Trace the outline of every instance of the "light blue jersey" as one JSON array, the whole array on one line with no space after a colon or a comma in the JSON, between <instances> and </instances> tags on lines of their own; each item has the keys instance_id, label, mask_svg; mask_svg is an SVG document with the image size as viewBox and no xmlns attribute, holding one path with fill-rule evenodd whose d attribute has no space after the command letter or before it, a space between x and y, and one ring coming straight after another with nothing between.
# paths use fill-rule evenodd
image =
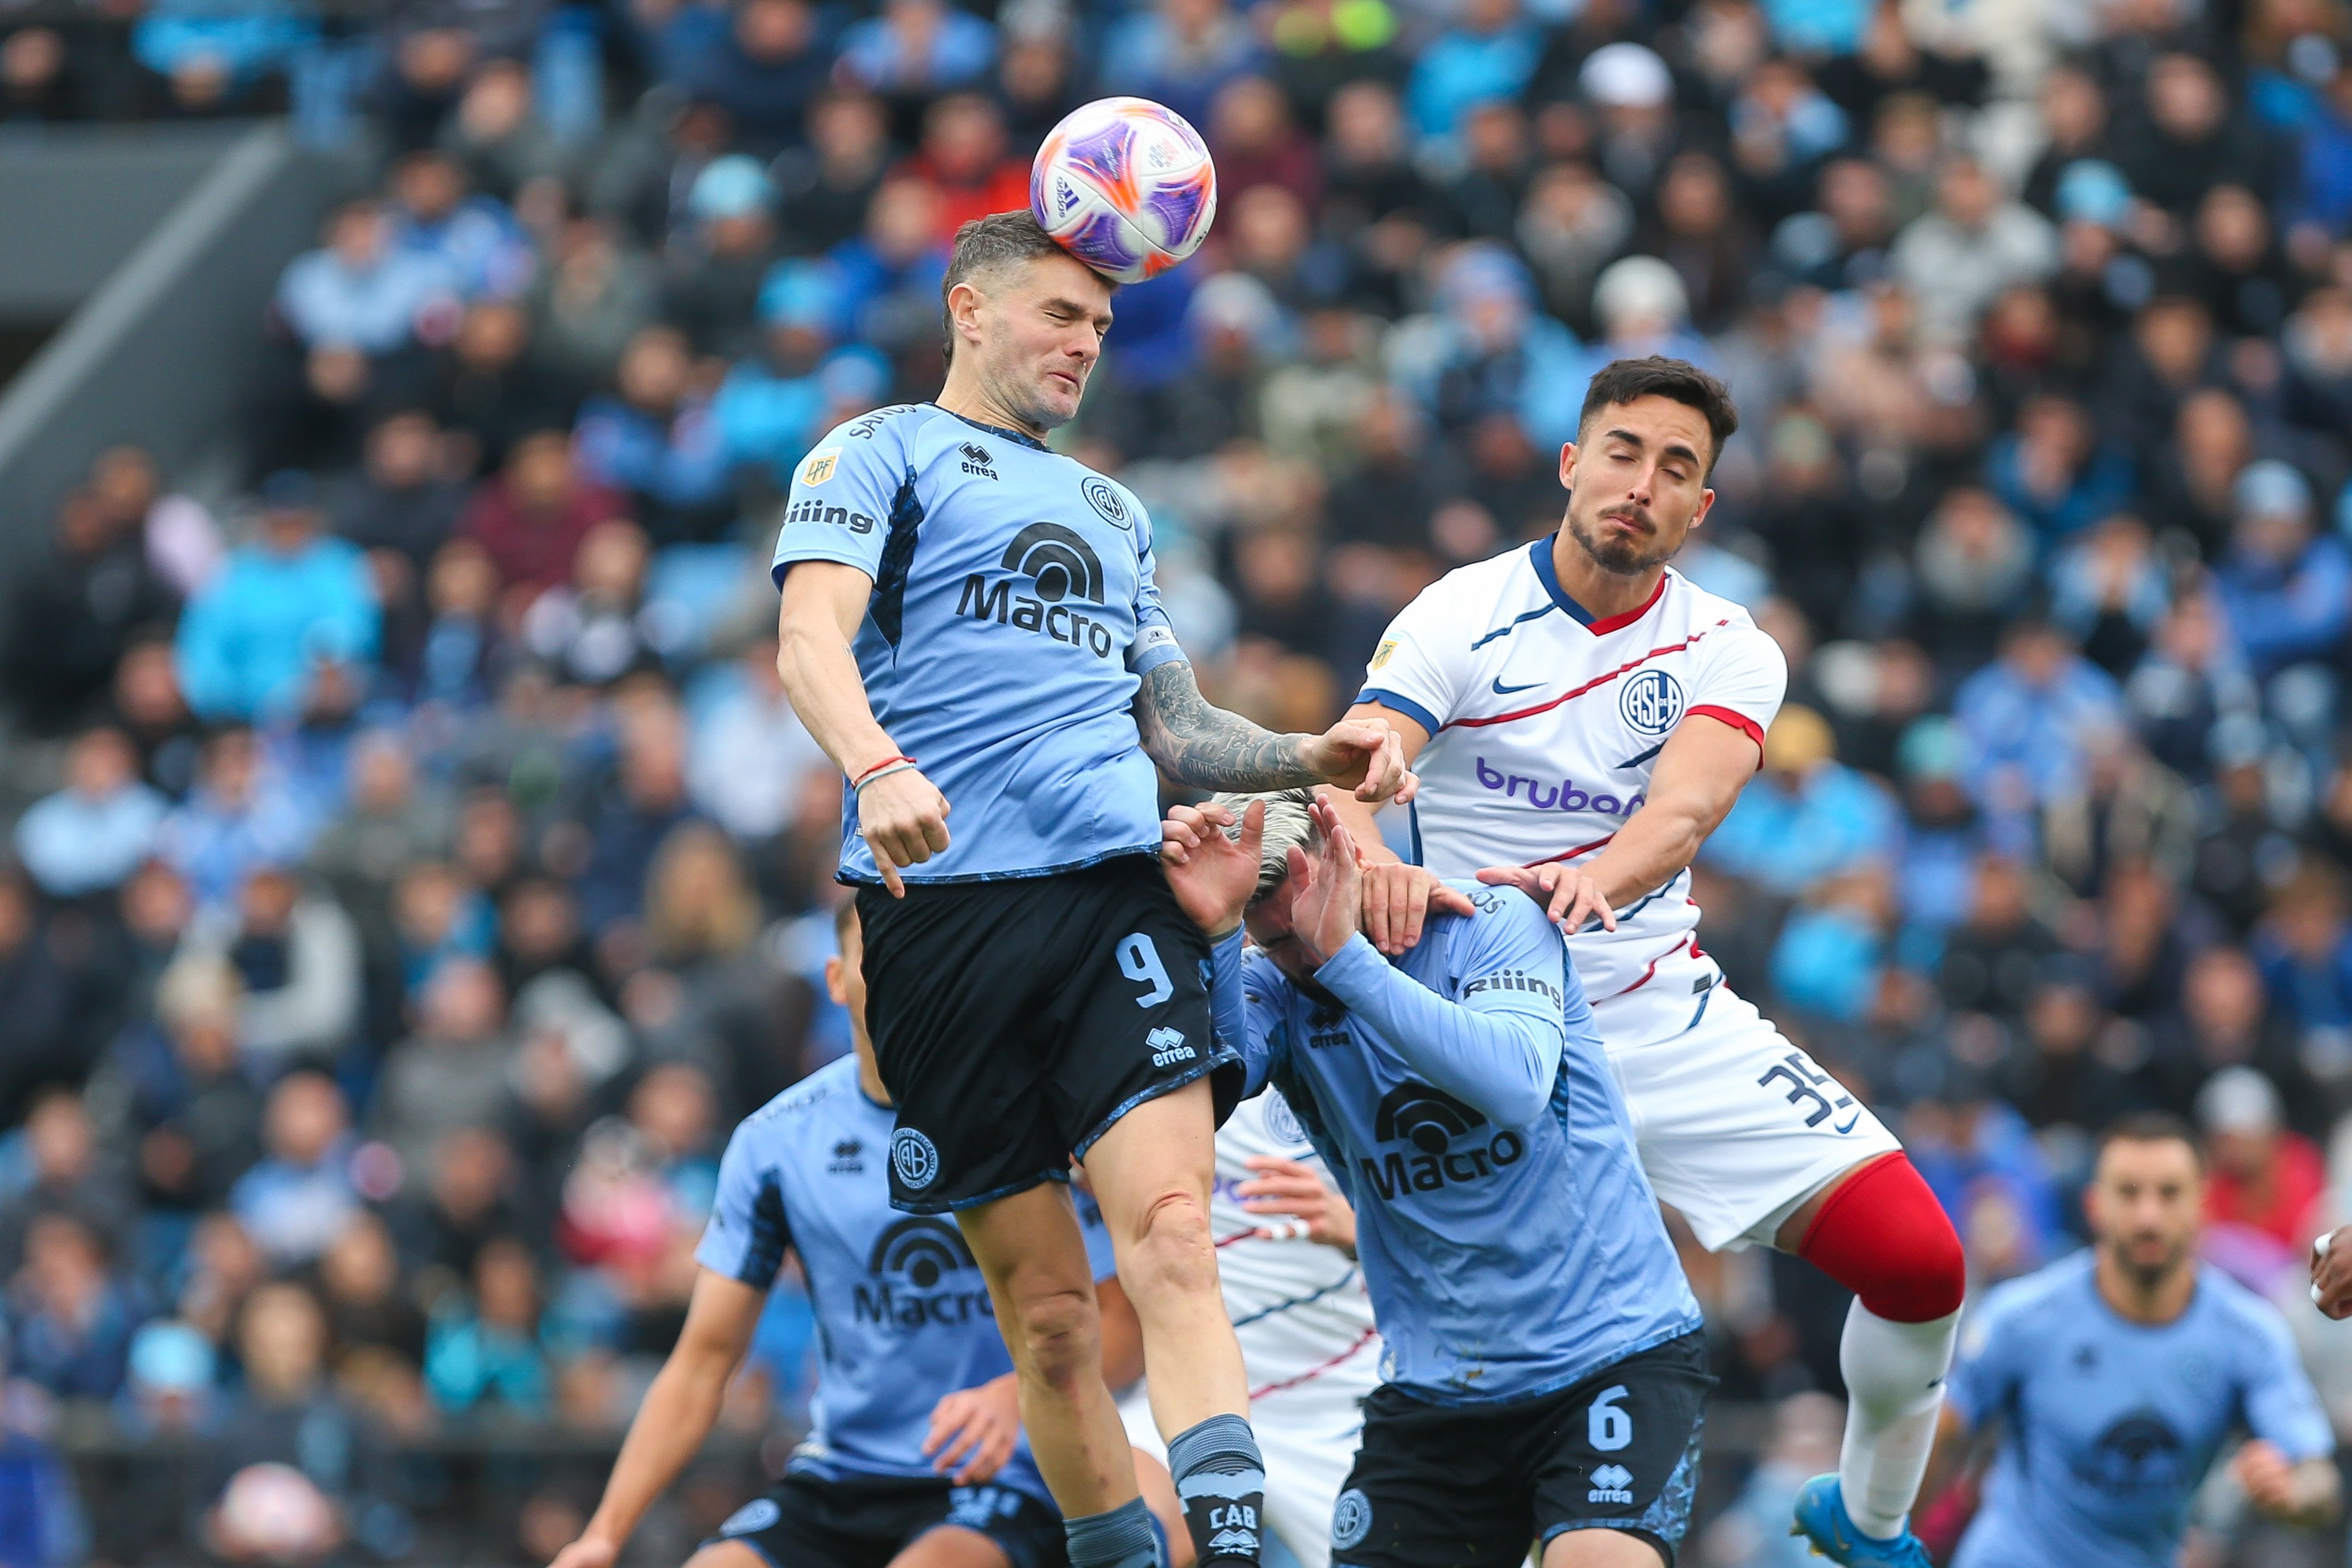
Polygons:
<instances>
[{"instance_id":1,"label":"light blue jersey","mask_svg":"<svg viewBox=\"0 0 2352 1568\"><path fill-rule=\"evenodd\" d=\"M2194 1297L2182 1317L2160 1327L2131 1322L2110 1309L2095 1288L2095 1255L2086 1249L1992 1291L1965 1319L1947 1398L1973 1427L1998 1420L2006 1429L1978 1512L1957 1553L1954 1568L2159 1568L2175 1563L2193 1494L2229 1433L2244 1427L2297 1460L2332 1453L2333 1436L2316 1395L2296 1359L2287 1327L2270 1305L2210 1267L2199 1265Z\"/></svg>"},{"instance_id":2,"label":"light blue jersey","mask_svg":"<svg viewBox=\"0 0 2352 1568\"><path fill-rule=\"evenodd\" d=\"M1304 991L1235 934L1215 954L1218 1032L1245 1050L1252 1092L1271 1081L1279 1088L1358 1212L1359 1254L1387 1354L1383 1375L1403 1393L1444 1405L1525 1399L1574 1385L1605 1365L1699 1328L1702 1320L1664 1228L1559 935L1530 898L1470 883L1453 883L1477 905L1474 915L1433 917L1421 942L1392 966L1359 934L1315 976L1329 1000Z\"/></svg>"},{"instance_id":3,"label":"light blue jersey","mask_svg":"<svg viewBox=\"0 0 2352 1568\"><path fill-rule=\"evenodd\" d=\"M772 1100L736 1128L722 1158L715 1207L696 1255L702 1267L763 1290L772 1283L788 1247L801 1259L818 1330L819 1375L809 1435L792 1459L791 1469L836 1479L845 1474L932 1478L938 1474L921 1449L937 1400L1012 1370L982 1274L952 1218L901 1214L890 1207L887 1166L895 1114L864 1094L853 1056L836 1060ZM1109 1239L1090 1199L1074 1192L1097 1280L1114 1272ZM1024 1440L993 1481L1051 1502Z\"/></svg>"},{"instance_id":4,"label":"light blue jersey","mask_svg":"<svg viewBox=\"0 0 2352 1568\"><path fill-rule=\"evenodd\" d=\"M1157 779L1129 710L1142 673L1182 656L1154 587L1150 518L1130 491L1027 436L919 403L884 409L841 425L825 436L796 469L773 559L777 583L798 560L841 561L867 574L875 588L854 648L875 718L950 802L949 850L903 874L907 882L940 883L1049 874L1124 853L1156 853L1160 841ZM857 834L855 794L845 788L841 880L869 884L879 880L869 851Z\"/></svg>"}]
</instances>

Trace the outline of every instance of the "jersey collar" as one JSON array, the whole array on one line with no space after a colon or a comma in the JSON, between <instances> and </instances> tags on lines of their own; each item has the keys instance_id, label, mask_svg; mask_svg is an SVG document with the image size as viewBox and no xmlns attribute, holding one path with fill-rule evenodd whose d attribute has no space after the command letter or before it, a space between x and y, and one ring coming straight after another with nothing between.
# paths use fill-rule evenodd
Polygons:
<instances>
[{"instance_id":1,"label":"jersey collar","mask_svg":"<svg viewBox=\"0 0 2352 1568\"><path fill-rule=\"evenodd\" d=\"M955 411L946 410L941 406L940 410L975 428L1041 451L1051 450L1044 441L1023 432L972 419ZM935 402L930 406L940 407Z\"/></svg>"},{"instance_id":2,"label":"jersey collar","mask_svg":"<svg viewBox=\"0 0 2352 1568\"><path fill-rule=\"evenodd\" d=\"M1666 584L1666 575L1663 570L1652 593L1641 605L1612 616L1597 619L1567 593L1558 578L1553 552L1559 534L1558 530L1537 540L1529 547L1529 557L1534 571L1549 597L1558 607L1596 636L1604 635L1632 624L1643 618L1661 599Z\"/></svg>"}]
</instances>

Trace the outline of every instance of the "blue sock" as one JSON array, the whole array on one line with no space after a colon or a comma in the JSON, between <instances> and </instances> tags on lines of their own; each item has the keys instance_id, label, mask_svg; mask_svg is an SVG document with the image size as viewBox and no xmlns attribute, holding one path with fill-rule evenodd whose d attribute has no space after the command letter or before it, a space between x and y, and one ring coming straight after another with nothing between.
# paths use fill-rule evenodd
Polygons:
<instances>
[{"instance_id":1,"label":"blue sock","mask_svg":"<svg viewBox=\"0 0 2352 1568\"><path fill-rule=\"evenodd\" d=\"M1160 1544L1156 1522L1140 1497L1117 1509L1100 1514L1066 1519L1065 1526L1070 1568L1163 1568L1167 1560Z\"/></svg>"},{"instance_id":2,"label":"blue sock","mask_svg":"<svg viewBox=\"0 0 2352 1568\"><path fill-rule=\"evenodd\" d=\"M1198 1568L1257 1568L1260 1559L1259 1528L1265 1484L1263 1461L1248 1421L1241 1416L1219 1414L1178 1435L1169 1445L1169 1465L1196 1551Z\"/></svg>"}]
</instances>

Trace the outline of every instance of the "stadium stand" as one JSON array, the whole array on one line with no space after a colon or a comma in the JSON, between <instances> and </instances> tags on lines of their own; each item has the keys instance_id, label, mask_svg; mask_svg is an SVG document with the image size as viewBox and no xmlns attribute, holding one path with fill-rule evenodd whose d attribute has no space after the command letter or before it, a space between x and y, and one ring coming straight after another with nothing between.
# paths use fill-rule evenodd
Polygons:
<instances>
[{"instance_id":1,"label":"stadium stand","mask_svg":"<svg viewBox=\"0 0 2352 1568\"><path fill-rule=\"evenodd\" d=\"M2075 1247L2091 1134L2134 1106L2189 1114L2210 1142L2214 1260L2301 1318L2321 1387L2340 1394L2352 1364L2302 1302L2302 1255L2352 1194L2352 24L2335 0L649 0L558 8L542 0L43 0L0 13L0 158L127 121L149 138L262 134L144 295L118 274L106 354L78 317L18 378L79 445L70 474L16 468L0 591L0 1286L5 1286L0 1558L26 1563L188 1562L231 1473L281 1460L347 1512L354 1562L540 1563L574 1533L619 1429L677 1324L724 1136L739 1115L846 1047L823 988L839 784L781 695L766 558L792 466L834 422L939 387L939 277L957 224L1025 201L1027 157L1066 110L1105 90L1153 96L1194 120L1218 159L1222 219L1198 259L1120 296L1108 355L1067 445L1151 506L1167 606L1212 697L1278 729L1321 728L1346 705L1387 618L1438 573L1557 527L1556 457L1592 369L1619 354L1670 351L1727 376L1743 414L1685 573L1749 607L1788 653L1792 685L1757 779L1699 862L1712 942L1733 981L1888 1117L1961 1230L1978 1287ZM1834 1455L1840 1292L1792 1258L1688 1250L1722 1378L1700 1562L1769 1568L1796 1483ZM724 1448L646 1529L647 1561L678 1558L780 1453L767 1403L805 1396L806 1309L780 1291ZM2225 1537L2238 1563L2327 1560L2259 1531ZM138 413L142 375L208 417Z\"/></svg>"}]
</instances>

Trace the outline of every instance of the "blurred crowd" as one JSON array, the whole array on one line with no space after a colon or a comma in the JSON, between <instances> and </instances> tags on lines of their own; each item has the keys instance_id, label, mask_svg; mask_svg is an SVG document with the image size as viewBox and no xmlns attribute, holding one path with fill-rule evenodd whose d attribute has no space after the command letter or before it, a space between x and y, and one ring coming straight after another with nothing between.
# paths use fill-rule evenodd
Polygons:
<instances>
[{"instance_id":1,"label":"blurred crowd","mask_svg":"<svg viewBox=\"0 0 2352 1568\"><path fill-rule=\"evenodd\" d=\"M1681 354L1727 377L1743 417L1682 570L1747 606L1788 653L1790 689L1757 778L1701 859L1708 945L1738 984L1895 1120L1990 1283L2074 1247L2088 1134L2129 1106L2186 1113L2211 1141L2215 1259L2285 1300L2309 1239L2352 1190L2352 29L2329 0L1008 0L992 14L940 1L418 1L322 8L294 0L86 0L0 16L0 117L11 122L289 113L303 134L381 147L382 177L287 268L263 322L242 495L207 506L131 446L107 452L58 509L51 546L15 585L0 653L13 847L0 886L0 1262L9 1383L0 1428L30 1443L57 1409L103 1406L124 1431L201 1438L212 1473L184 1511L86 1509L36 1466L18 1520L128 1563L186 1537L238 1558L307 1483L356 1559L413 1556L432 1475L368 1457L452 1429L610 1429L677 1329L719 1147L735 1119L846 1045L822 987L840 784L781 694L766 560L791 468L833 423L939 387L939 279L957 225L1025 202L1027 158L1068 108L1113 90L1162 99L1201 127L1218 162L1222 216L1199 257L1117 298L1118 326L1066 447L1152 507L1168 608L1213 697L1279 729L1317 728L1345 706L1387 619L1435 576L1557 527L1557 461L1592 368L1622 354ZM1778 1399L1801 1437L1835 1374L1840 1299L1801 1264L1693 1255L1729 1399ZM806 1309L783 1290L763 1331L747 1427L805 1394ZM561 1544L584 1498L522 1486L502 1551ZM2310 1354L2352 1432L2352 1358L2315 1333ZM1772 1563L1770 1543L1717 1532L1719 1561ZM262 1464L278 1507L218 1489Z\"/></svg>"}]
</instances>

